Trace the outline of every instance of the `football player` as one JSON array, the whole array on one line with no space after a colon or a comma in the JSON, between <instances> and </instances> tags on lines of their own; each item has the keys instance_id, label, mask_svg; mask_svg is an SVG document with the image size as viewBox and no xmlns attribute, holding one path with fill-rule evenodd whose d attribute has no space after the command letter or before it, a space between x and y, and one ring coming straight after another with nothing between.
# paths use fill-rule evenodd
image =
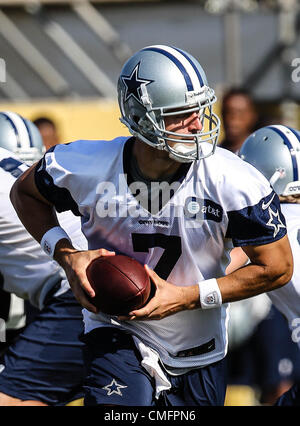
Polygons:
<instances>
[{"instance_id":1,"label":"football player","mask_svg":"<svg viewBox=\"0 0 300 426\"><path fill-rule=\"evenodd\" d=\"M299 330L300 316L300 264L299 264L300 252L300 134L298 130L282 125L271 125L262 128L253 133L247 138L242 147L239 154L241 158L252 165L257 169L268 179L274 190L279 196L281 203L281 208L286 220L288 236L291 246L294 259L294 271L291 279L287 285L279 289L268 292L268 295L273 303L284 316L288 322L291 332L291 338L300 346ZM276 405L300 405L300 392L299 383L297 383L277 401ZM272 216L276 214L270 204L267 208Z\"/></svg>"},{"instance_id":2,"label":"football player","mask_svg":"<svg viewBox=\"0 0 300 426\"><path fill-rule=\"evenodd\" d=\"M81 307L72 294L63 270L41 250L40 246L23 227L9 199L10 188L18 177L28 170L29 166L23 162L31 164L43 156L43 144L38 130L31 122L12 112L0 112L0 272L3 279L2 286L6 293L11 293L29 302L39 310L39 314L25 329L5 353L4 358L0 363L0 405L48 405L65 404L72 400L82 397L83 366L82 345L78 338L83 329ZM69 229L71 238L78 248L87 249L87 243L80 230L80 221L67 211L58 217L62 225Z\"/></svg>"},{"instance_id":3,"label":"football player","mask_svg":"<svg viewBox=\"0 0 300 426\"><path fill-rule=\"evenodd\" d=\"M296 366L300 363L296 360L299 355L296 345L291 341L289 329L281 314L274 306L266 294L261 294L255 297L231 304L230 309L228 363L228 384L244 385L245 395L254 394L249 387L255 388L262 404L272 404L283 391L291 386L292 380L296 378ZM242 88L232 88L225 92L222 98L222 104L221 108L224 133L225 135L219 146L237 154L247 137L260 127L259 123L270 121L264 125L271 124L271 120L266 117L258 116L253 98L250 93ZM232 261L228 270L234 269L235 257L239 260L240 254L245 255L239 247L230 252ZM235 394L237 388L235 386L227 388L227 398ZM260 347L259 352L256 347ZM281 367L286 364L286 368Z\"/></svg>"},{"instance_id":4,"label":"football player","mask_svg":"<svg viewBox=\"0 0 300 426\"><path fill-rule=\"evenodd\" d=\"M41 161L18 180L11 191L11 198L21 220L29 231L65 270L75 296L84 307L87 377L85 387L85 405L223 405L226 389L225 360L227 344L228 303L280 287L287 283L292 273L292 257L278 198L265 178L255 169L230 152L216 147L218 139L220 122L212 109L216 98L198 61L188 53L175 47L156 45L143 48L132 56L123 66L118 83L118 92L121 120L128 128L133 137L118 137L112 141L95 141L81 140L49 150ZM155 294L146 306L121 317L108 315L97 311L87 297L95 294L86 277L86 268L99 247L112 253L124 253L143 263L155 286ZM70 210L81 216L83 232L89 241L89 250L84 252L75 249L53 215L53 205L59 211ZM234 245L241 246L252 263L224 277L230 251ZM275 215L270 216L269 205Z\"/></svg>"}]
</instances>

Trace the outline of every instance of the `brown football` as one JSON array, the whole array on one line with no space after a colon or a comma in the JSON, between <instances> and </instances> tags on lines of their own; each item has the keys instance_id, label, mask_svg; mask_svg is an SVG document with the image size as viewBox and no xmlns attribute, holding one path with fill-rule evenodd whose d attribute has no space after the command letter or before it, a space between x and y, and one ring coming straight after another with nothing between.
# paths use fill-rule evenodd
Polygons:
<instances>
[{"instance_id":1,"label":"brown football","mask_svg":"<svg viewBox=\"0 0 300 426\"><path fill-rule=\"evenodd\" d=\"M86 271L88 279L96 294L94 298L89 299L100 311L112 315L121 315L128 314L131 310L138 309L145 305L150 295L151 287L150 280L143 266L136 260L130 257L123 255L116 255L114 256L100 257L93 260L89 265Z\"/></svg>"}]
</instances>

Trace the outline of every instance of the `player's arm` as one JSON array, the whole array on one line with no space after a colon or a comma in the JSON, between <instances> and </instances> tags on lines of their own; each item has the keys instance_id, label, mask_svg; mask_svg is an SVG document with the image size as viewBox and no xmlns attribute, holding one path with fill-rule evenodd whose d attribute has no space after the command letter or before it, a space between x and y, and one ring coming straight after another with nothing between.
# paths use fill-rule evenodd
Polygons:
<instances>
[{"instance_id":1,"label":"player's arm","mask_svg":"<svg viewBox=\"0 0 300 426\"><path fill-rule=\"evenodd\" d=\"M246 246L242 248L246 256L250 259L250 263L216 280L221 296L222 303L226 303L245 299L283 286L290 281L293 271L293 259L288 237L284 237L272 243L258 246ZM183 310L201 308L199 284L188 286L176 286L162 279L153 271L146 267L147 272L157 288L155 295L144 308L134 311L127 317L120 317L120 319L136 319L140 320L159 319Z\"/></svg>"},{"instance_id":2,"label":"player's arm","mask_svg":"<svg viewBox=\"0 0 300 426\"><path fill-rule=\"evenodd\" d=\"M54 205L42 195L36 185L35 179L36 165L34 165L21 175L12 187L10 195L12 203L22 223L27 230L39 243L46 232L59 225ZM75 249L69 239L63 238L56 243L54 254L54 258L64 269L73 292L77 300L85 307L93 312L96 312L95 307L91 304L86 296L94 297L95 293L90 285L85 272L88 265L93 259L102 255L115 254L103 249L97 250L79 251Z\"/></svg>"},{"instance_id":3,"label":"player's arm","mask_svg":"<svg viewBox=\"0 0 300 426\"><path fill-rule=\"evenodd\" d=\"M273 191L266 196L262 197L259 202L249 207L230 211L228 215L229 220L226 237L231 239L235 247L242 247L243 252L250 261L250 263L234 271L235 267L227 270L227 276L212 278L191 286L178 287L166 282L157 276L154 271L150 271L151 277L156 286L156 294L143 309L133 312L135 319L159 319L176 312L200 307L204 309L219 307L220 304L240 300L279 288L290 281L293 271L293 259L289 241L286 235L285 221L280 209L279 199ZM268 191L268 187L264 191Z\"/></svg>"},{"instance_id":4,"label":"player's arm","mask_svg":"<svg viewBox=\"0 0 300 426\"><path fill-rule=\"evenodd\" d=\"M222 299L223 303L236 301L257 295L261 293L270 291L283 286L289 282L292 277L293 269L293 258L287 234L281 239L269 244L257 246L248 246L242 247L242 249L251 262L249 264L238 269L226 276L217 279L218 284L222 295Z\"/></svg>"},{"instance_id":5,"label":"player's arm","mask_svg":"<svg viewBox=\"0 0 300 426\"><path fill-rule=\"evenodd\" d=\"M12 187L10 194L10 199L21 221L29 233L39 242L41 241L43 235L50 229L59 225L56 213L53 205L41 195L36 186L34 178L35 170L36 165L33 165L18 178Z\"/></svg>"}]
</instances>

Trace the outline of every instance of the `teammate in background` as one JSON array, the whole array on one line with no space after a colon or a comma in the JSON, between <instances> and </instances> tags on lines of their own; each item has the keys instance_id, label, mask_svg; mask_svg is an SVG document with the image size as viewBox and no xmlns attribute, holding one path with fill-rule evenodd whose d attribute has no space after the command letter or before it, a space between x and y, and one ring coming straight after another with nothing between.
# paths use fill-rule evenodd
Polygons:
<instances>
[{"instance_id":1,"label":"teammate in background","mask_svg":"<svg viewBox=\"0 0 300 426\"><path fill-rule=\"evenodd\" d=\"M82 351L82 344L77 337L83 330L81 307L72 294L63 270L41 250L40 246L25 229L19 220L9 198L10 189L17 178L28 170L29 166L20 160L25 159L27 163L32 163L41 158L43 150L42 140L36 127L29 121L16 114L9 112L0 112L0 272L3 279L2 285L7 294L12 293L23 299L27 300L40 311L39 315L18 337L14 344L9 347L0 363L0 405L48 405L65 404L72 400L82 397L83 366ZM68 212L58 216L61 224L68 229L73 242L78 248L87 249L87 243L80 230L80 220Z\"/></svg>"},{"instance_id":2,"label":"teammate in background","mask_svg":"<svg viewBox=\"0 0 300 426\"><path fill-rule=\"evenodd\" d=\"M118 83L119 103L123 121L134 137L119 137L112 141L93 141L81 140L51 149L39 163L18 179L11 192L11 198L21 220L36 240L49 247L55 258L64 268L75 295L84 307L87 376L85 386L85 405L223 405L226 387L225 358L227 346L228 303L283 286L292 276L292 257L278 198L265 178L256 170L228 151L216 147L219 131L219 119L211 110L216 98L198 61L188 53L173 47L158 45L144 48L132 56L124 65ZM86 295L93 297L94 293L84 271L100 248L131 256L143 263L156 288L155 295L146 306L121 317L114 317L96 311ZM82 216L82 229L89 242L89 251L78 251L72 245L63 229L57 230L58 223L53 214L53 205L58 211L71 210ZM232 245L241 246L251 261L250 265L224 276ZM263 207L267 203L276 214L276 220Z\"/></svg>"},{"instance_id":3,"label":"teammate in background","mask_svg":"<svg viewBox=\"0 0 300 426\"><path fill-rule=\"evenodd\" d=\"M254 102L249 92L244 89L233 88L224 94L222 101L222 109L221 107L223 124L225 134L224 139L220 142L219 146L229 150L237 154L246 138L257 128L258 120L258 116Z\"/></svg>"},{"instance_id":4,"label":"teammate in background","mask_svg":"<svg viewBox=\"0 0 300 426\"><path fill-rule=\"evenodd\" d=\"M50 149L53 146L59 143L59 137L56 125L54 121L47 117L37 117L33 122L36 126L40 132L42 139L44 145L46 150Z\"/></svg>"},{"instance_id":5,"label":"teammate in background","mask_svg":"<svg viewBox=\"0 0 300 426\"><path fill-rule=\"evenodd\" d=\"M287 320L291 331L291 341L297 342L300 350L299 328L300 308L300 265L299 261L300 255L300 134L297 130L283 125L271 125L258 130L247 138L242 147L239 154L241 158L255 167L267 178L280 198L281 208L286 220L288 235L294 259L294 271L290 282L282 288L267 293L272 302ZM298 364L294 364L293 378L299 382L279 399L277 405L300 405L300 393L299 389L300 377L299 373L300 367L299 350L296 357ZM278 219L271 205L266 205L266 209L270 212L270 216Z\"/></svg>"},{"instance_id":6,"label":"teammate in background","mask_svg":"<svg viewBox=\"0 0 300 426\"><path fill-rule=\"evenodd\" d=\"M246 400L248 394L254 402L256 397L253 390L258 390L257 395L260 394L261 402L270 403L285 389L290 386L292 378L296 370L292 371L293 360L297 359L294 346L290 341L289 330L281 314L271 303L264 293L254 298L244 300L231 306L231 318L229 326L228 382L233 385L248 386L243 388ZM248 136L263 122L272 122L271 117L259 116L253 99L250 93L242 88L229 89L223 96L222 105L222 120L224 125L225 139L218 145L237 154ZM228 270L233 272L236 257L239 265L242 251L236 248L231 253L231 263ZM269 351L270 345L265 344L273 338L276 349ZM284 361L291 364L291 368L282 368ZM228 388L228 395L234 395L235 388ZM260 351L256 350L259 345Z\"/></svg>"}]
</instances>

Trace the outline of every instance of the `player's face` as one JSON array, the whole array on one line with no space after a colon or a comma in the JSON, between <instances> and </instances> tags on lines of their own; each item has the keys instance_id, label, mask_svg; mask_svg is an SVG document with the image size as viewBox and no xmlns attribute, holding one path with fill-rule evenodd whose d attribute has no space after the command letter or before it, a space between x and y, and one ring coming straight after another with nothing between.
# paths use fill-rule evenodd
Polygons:
<instances>
[{"instance_id":1,"label":"player's face","mask_svg":"<svg viewBox=\"0 0 300 426\"><path fill-rule=\"evenodd\" d=\"M172 136L173 141L170 140L168 140L168 144L170 148L174 149L180 152L187 152L187 150L195 150L195 138L193 135L201 133L203 128L202 119L202 111L196 111L192 112L188 111L189 112L173 115L167 116L166 115L164 119L165 123L165 128L167 132L172 132ZM186 141L191 140L191 143ZM173 140L179 140L176 142ZM185 141L182 144L181 141ZM176 135L178 132L178 136Z\"/></svg>"},{"instance_id":2,"label":"player's face","mask_svg":"<svg viewBox=\"0 0 300 426\"><path fill-rule=\"evenodd\" d=\"M165 126L166 130L171 132L185 134L185 135L192 134L200 133L203 127L200 116L200 112L189 112L187 113L178 115L170 116L165 116ZM179 141L181 138L179 135L178 137ZM188 136L184 139L189 139ZM176 138L176 136L173 137Z\"/></svg>"}]
</instances>

